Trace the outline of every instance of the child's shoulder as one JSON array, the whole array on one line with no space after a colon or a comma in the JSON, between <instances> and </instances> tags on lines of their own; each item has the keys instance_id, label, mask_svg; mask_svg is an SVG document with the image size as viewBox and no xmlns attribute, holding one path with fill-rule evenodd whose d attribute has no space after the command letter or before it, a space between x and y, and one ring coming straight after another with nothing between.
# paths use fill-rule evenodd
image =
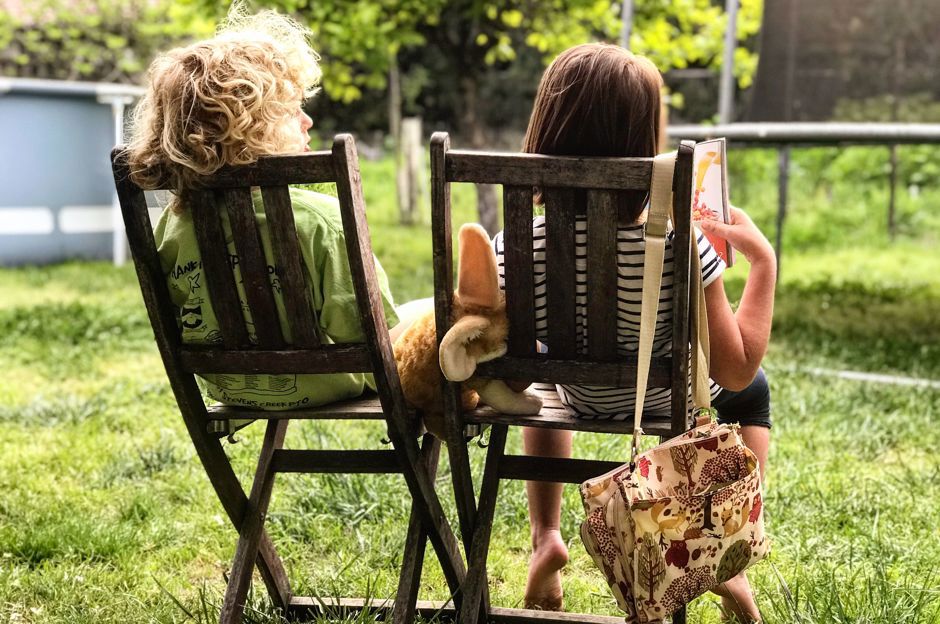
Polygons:
<instances>
[{"instance_id":1,"label":"child's shoulder","mask_svg":"<svg viewBox=\"0 0 940 624\"><path fill-rule=\"evenodd\" d=\"M342 219L338 199L331 195L307 189L297 188L290 188L290 195L295 218L298 222L303 221L308 225L323 227L338 232L343 232Z\"/></svg>"}]
</instances>

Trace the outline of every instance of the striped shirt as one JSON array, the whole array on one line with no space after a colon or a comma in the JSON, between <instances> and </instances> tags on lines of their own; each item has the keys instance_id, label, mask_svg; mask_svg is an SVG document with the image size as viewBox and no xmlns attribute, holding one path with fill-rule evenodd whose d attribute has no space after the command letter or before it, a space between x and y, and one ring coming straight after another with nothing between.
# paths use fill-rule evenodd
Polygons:
<instances>
[{"instance_id":1,"label":"striped shirt","mask_svg":"<svg viewBox=\"0 0 940 624\"><path fill-rule=\"evenodd\" d=\"M618 308L617 329L618 353L622 355L635 354L638 350L645 243L643 224L619 227L617 244L618 252ZM581 416L620 419L632 418L635 400L635 389L580 385L557 385L560 401ZM658 313L652 351L653 357L669 356L671 348L673 258L672 232L667 236ZM540 216L533 220L533 258L534 268L536 338L547 345L547 316L545 242L545 218ZM577 344L586 352L587 298L587 283L586 218L580 215L575 222L576 313ZM709 285L723 273L725 265L703 234L696 229L704 286ZM645 402L645 412L668 412L670 405L670 390L666 388L649 388ZM504 289L504 247L503 232L499 232L493 242L497 258L500 286ZM713 399L721 388L712 381L711 392Z\"/></svg>"}]
</instances>

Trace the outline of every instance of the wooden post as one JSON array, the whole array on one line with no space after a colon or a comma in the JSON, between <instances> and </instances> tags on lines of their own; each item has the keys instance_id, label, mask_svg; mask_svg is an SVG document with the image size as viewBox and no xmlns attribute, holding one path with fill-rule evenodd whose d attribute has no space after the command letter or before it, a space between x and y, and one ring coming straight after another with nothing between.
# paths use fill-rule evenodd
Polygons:
<instances>
[{"instance_id":1,"label":"wooden post","mask_svg":"<svg viewBox=\"0 0 940 624\"><path fill-rule=\"evenodd\" d=\"M783 229L787 208L788 182L789 169L790 149L789 145L784 145L779 149L778 172L778 210L776 224L776 243L775 248L777 264L777 268L778 282L781 271Z\"/></svg>"},{"instance_id":2,"label":"wooden post","mask_svg":"<svg viewBox=\"0 0 940 624\"><path fill-rule=\"evenodd\" d=\"M888 213L888 231L891 242L895 240L896 234L896 195L898 160L898 145L894 144L890 146L889 196Z\"/></svg>"},{"instance_id":3,"label":"wooden post","mask_svg":"<svg viewBox=\"0 0 940 624\"><path fill-rule=\"evenodd\" d=\"M419 215L418 203L423 193L423 177L422 121L420 117L410 117L402 119L399 133L397 181L398 199L400 222L404 224L412 224L418 221Z\"/></svg>"}]
</instances>

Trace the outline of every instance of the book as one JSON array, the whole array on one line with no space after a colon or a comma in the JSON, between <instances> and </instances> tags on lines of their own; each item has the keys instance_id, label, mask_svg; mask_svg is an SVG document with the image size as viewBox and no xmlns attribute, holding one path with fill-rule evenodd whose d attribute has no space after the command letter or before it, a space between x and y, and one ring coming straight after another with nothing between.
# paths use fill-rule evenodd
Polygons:
<instances>
[{"instance_id":1,"label":"book","mask_svg":"<svg viewBox=\"0 0 940 624\"><path fill-rule=\"evenodd\" d=\"M709 219L730 223L730 207L728 187L725 137L697 143L694 148L693 159L692 220L694 224ZM712 233L704 234L728 267L732 267L734 260L734 252L728 241Z\"/></svg>"}]
</instances>

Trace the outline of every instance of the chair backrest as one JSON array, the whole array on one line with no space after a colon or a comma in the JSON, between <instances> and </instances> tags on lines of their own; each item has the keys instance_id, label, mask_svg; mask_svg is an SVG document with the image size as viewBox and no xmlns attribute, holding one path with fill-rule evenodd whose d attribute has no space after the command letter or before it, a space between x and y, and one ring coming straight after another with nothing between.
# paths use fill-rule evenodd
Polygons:
<instances>
[{"instance_id":1,"label":"chair backrest","mask_svg":"<svg viewBox=\"0 0 940 624\"><path fill-rule=\"evenodd\" d=\"M350 135L337 135L332 150L299 155L266 157L251 165L226 168L198 180L199 188L188 201L210 296L222 336L222 343L210 345L183 345L177 323L178 310L171 301L167 278L161 267L143 190L130 179L126 155L120 146L112 152L113 171L129 244L155 336L177 399L186 416L205 416L206 411L192 375L215 373L244 374L284 374L358 372L373 372L384 410L406 413L379 291L366 217L355 141ZM325 344L310 297L287 185L336 182L349 262L364 339L362 344ZM270 277L251 195L253 187L260 187L287 324L291 335L290 344L282 334ZM254 324L256 339L250 341L233 269L237 262L251 318L271 320ZM227 216L236 253L230 258L223 226L223 214Z\"/></svg>"},{"instance_id":2,"label":"chair backrest","mask_svg":"<svg viewBox=\"0 0 940 624\"><path fill-rule=\"evenodd\" d=\"M453 291L450 207L450 183L478 183L503 185L504 267L509 342L506 356L478 365L477 376L555 383L584 384L630 388L636 383L636 359L617 355L618 268L617 263L618 195L625 191L650 191L652 158L592 158L450 150L447 133L436 133L431 142L432 196L432 224L434 243L436 317L439 341L450 326L450 296ZM652 359L648 386L672 388L672 428L675 433L687 429L687 398L689 355L689 318L690 214L693 142L680 143L673 183L673 227L672 356ZM537 353L533 243L534 189L542 193L545 220L546 302L551 313L547 323L549 353ZM576 316L576 217L586 215L587 339L586 350L579 343Z\"/></svg>"}]
</instances>

